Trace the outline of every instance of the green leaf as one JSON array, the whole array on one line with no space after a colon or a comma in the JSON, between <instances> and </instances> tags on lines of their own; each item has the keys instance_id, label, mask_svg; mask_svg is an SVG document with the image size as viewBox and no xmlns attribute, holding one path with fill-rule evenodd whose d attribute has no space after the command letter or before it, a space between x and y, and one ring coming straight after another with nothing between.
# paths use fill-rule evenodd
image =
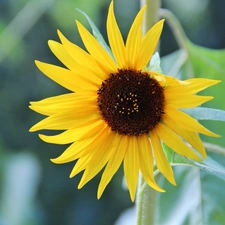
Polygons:
<instances>
[{"instance_id":1,"label":"green leaf","mask_svg":"<svg viewBox=\"0 0 225 225\"><path fill-rule=\"evenodd\" d=\"M92 32L95 37L102 46L110 55L114 60L114 58L111 50L104 39L102 35L94 23L86 13L79 9L76 9L85 16L89 23L92 29Z\"/></svg>"},{"instance_id":2,"label":"green leaf","mask_svg":"<svg viewBox=\"0 0 225 225\"><path fill-rule=\"evenodd\" d=\"M158 198L155 224L165 225L169 224L178 225L208 224L219 225L225 224L225 216L224 212L225 204L225 194L224 190L225 184L225 166L217 162L210 157L205 161L201 163L190 160L173 152L173 151L164 144L163 145L164 150L169 161L174 165L180 165L173 168L175 173L175 177L177 182L177 188L167 182L165 178L161 175L157 176L157 181L166 191L166 193L158 193ZM210 174L214 175L216 176L211 176Z\"/></svg>"},{"instance_id":3,"label":"green leaf","mask_svg":"<svg viewBox=\"0 0 225 225\"><path fill-rule=\"evenodd\" d=\"M209 156L207 160L201 162L197 162L180 155L176 153L172 150L165 144L163 142L163 149L165 153L167 158L172 165L184 165L193 166L203 170L224 180L225 180L225 168L217 162L212 159ZM225 183L224 184L225 186Z\"/></svg>"},{"instance_id":4,"label":"green leaf","mask_svg":"<svg viewBox=\"0 0 225 225\"><path fill-rule=\"evenodd\" d=\"M150 66L149 70L152 71L160 73L162 73L162 70L160 66L160 57L158 52L156 52L152 57L150 62Z\"/></svg>"},{"instance_id":5,"label":"green leaf","mask_svg":"<svg viewBox=\"0 0 225 225\"><path fill-rule=\"evenodd\" d=\"M166 191L166 193L158 193L158 199L156 213L156 218L155 225L169 225L167 224L176 225L185 225L206 224L221 225L225 224L225 213L224 215L225 202L224 181L217 178L217 177L209 175L204 172L194 167L178 166L180 167L174 167L175 176L177 181L177 185L176 187L167 182L163 176L159 177L158 182Z\"/></svg>"},{"instance_id":6,"label":"green leaf","mask_svg":"<svg viewBox=\"0 0 225 225\"><path fill-rule=\"evenodd\" d=\"M203 107L195 107L197 108L183 109L182 110L182 111L188 114L198 120L208 120L221 121L225 121L225 111L223 110L209 108Z\"/></svg>"},{"instance_id":7,"label":"green leaf","mask_svg":"<svg viewBox=\"0 0 225 225\"><path fill-rule=\"evenodd\" d=\"M201 207L202 209L201 194L201 185L199 185L199 179L200 175L199 170L195 169L197 168L179 167L174 168L175 175L177 182L177 187L170 184L166 181L164 177L160 176L158 182L166 191L166 192L162 194L158 194L158 199L156 213L156 218L155 225L169 225L167 224L176 225L189 225L202 224L202 212Z\"/></svg>"},{"instance_id":8,"label":"green leaf","mask_svg":"<svg viewBox=\"0 0 225 225\"><path fill-rule=\"evenodd\" d=\"M206 77L216 79L224 79L225 73L225 66L224 62L225 54L225 48L224 50L220 50L210 49L204 47L198 46L188 41L187 43L189 54L194 70L195 73L197 77Z\"/></svg>"},{"instance_id":9,"label":"green leaf","mask_svg":"<svg viewBox=\"0 0 225 225\"><path fill-rule=\"evenodd\" d=\"M212 108L217 108L224 109L225 111L225 104L221 103L224 102L224 97L221 91L225 89L225 65L224 61L225 57L225 50L215 50L202 47L195 45L192 43L188 41L187 43L189 54L190 59L194 70L195 77L206 78L212 79L221 80L222 82L205 90L201 92L201 94L206 95L214 96L213 100L205 104L206 105Z\"/></svg>"}]
</instances>

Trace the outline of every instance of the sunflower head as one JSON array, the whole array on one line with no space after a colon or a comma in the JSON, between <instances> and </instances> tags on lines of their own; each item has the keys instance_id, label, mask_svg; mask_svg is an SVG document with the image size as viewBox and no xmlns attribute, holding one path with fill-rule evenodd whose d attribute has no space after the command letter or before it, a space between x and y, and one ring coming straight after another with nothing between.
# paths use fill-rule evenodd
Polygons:
<instances>
[{"instance_id":1,"label":"sunflower head","mask_svg":"<svg viewBox=\"0 0 225 225\"><path fill-rule=\"evenodd\" d=\"M163 113L164 103L164 98L163 89L155 79L150 77L150 73L132 70L120 70L120 68L116 74L110 74L109 78L102 82L100 89L98 91L98 102L99 110L105 123L110 127L112 131L117 132L122 135L131 135L138 136L144 134L148 134L160 121Z\"/></svg>"},{"instance_id":2,"label":"sunflower head","mask_svg":"<svg viewBox=\"0 0 225 225\"><path fill-rule=\"evenodd\" d=\"M57 159L51 159L55 163L65 163L77 160L71 173L70 178L84 170L78 189L82 187L104 168L98 190L98 199L102 194L105 188L121 165L122 164L131 199L134 201L139 171L149 186L159 191L164 191L154 182L153 167L156 163L157 169L175 186L175 181L173 171L165 156L161 145L162 141L177 153L194 160L201 160L201 156L206 158L206 153L198 133L213 136L218 136L208 130L194 119L180 110L182 108L193 108L209 100L213 97L195 95L200 91L219 82L207 79L192 79L180 81L173 77L147 70L146 66L152 56L162 31L164 20L159 21L143 36L142 31L142 21L146 6L142 8L137 15L130 29L125 44L114 15L112 2L109 7L107 22L107 30L108 38L113 57L109 54L89 31L81 23L77 22L78 29L87 51L82 49L65 38L62 33L58 31L61 43L49 41L50 49L65 66L64 68L36 61L37 67L47 76L70 91L66 94L48 98L35 102L31 102L31 109L47 117L32 127L29 131L45 130L62 130L62 133L51 136L40 134L40 138L46 142L57 144L71 144Z\"/></svg>"}]
</instances>

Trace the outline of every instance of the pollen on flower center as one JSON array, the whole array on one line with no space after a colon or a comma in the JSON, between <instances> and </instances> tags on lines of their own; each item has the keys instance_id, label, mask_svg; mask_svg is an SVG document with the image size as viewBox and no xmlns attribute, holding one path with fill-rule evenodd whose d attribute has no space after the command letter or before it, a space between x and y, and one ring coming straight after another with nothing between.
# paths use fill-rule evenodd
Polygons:
<instances>
[{"instance_id":1,"label":"pollen on flower center","mask_svg":"<svg viewBox=\"0 0 225 225\"><path fill-rule=\"evenodd\" d=\"M163 89L160 85L155 79L150 77L148 73L139 71L129 70L118 70L118 72L114 74L111 74L109 78L102 82L101 86L98 91L98 106L101 113L103 119L113 131L117 132L124 135L135 135L137 136L150 131L159 123L164 112L164 94Z\"/></svg>"}]
</instances>

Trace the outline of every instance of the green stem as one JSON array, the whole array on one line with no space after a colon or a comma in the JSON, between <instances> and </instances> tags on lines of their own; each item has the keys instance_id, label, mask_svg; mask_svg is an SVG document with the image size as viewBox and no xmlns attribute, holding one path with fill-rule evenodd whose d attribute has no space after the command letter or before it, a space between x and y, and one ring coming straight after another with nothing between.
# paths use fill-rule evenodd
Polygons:
<instances>
[{"instance_id":1,"label":"green stem","mask_svg":"<svg viewBox=\"0 0 225 225\"><path fill-rule=\"evenodd\" d=\"M140 173L139 176L139 180L138 187L137 198L136 203L137 213L136 211L137 215L137 223L135 224L140 225L142 224L142 220L143 214L142 216L143 210L143 199L144 195L143 197L143 192L141 192L142 187L145 182L142 175Z\"/></svg>"},{"instance_id":2,"label":"green stem","mask_svg":"<svg viewBox=\"0 0 225 225\"><path fill-rule=\"evenodd\" d=\"M139 225L154 225L155 214L156 206L156 202L157 194L155 190L148 186L141 174L140 173L139 182L137 193L137 201L136 205L137 209L137 219L136 224ZM143 33L145 34L159 19L159 9L161 5L161 0L140 0L140 3L141 7L145 5L147 5L146 13L145 16L143 24Z\"/></svg>"},{"instance_id":3,"label":"green stem","mask_svg":"<svg viewBox=\"0 0 225 225\"><path fill-rule=\"evenodd\" d=\"M155 190L148 186L141 174L140 173L139 179L139 183L137 193L137 200L136 204L137 212L137 219L136 224L139 225L154 225L156 206L156 202L157 194ZM144 34L158 21L159 17L159 9L161 5L161 0L140 0L141 7L145 5L147 5L147 7L143 25L143 32Z\"/></svg>"},{"instance_id":4,"label":"green stem","mask_svg":"<svg viewBox=\"0 0 225 225\"><path fill-rule=\"evenodd\" d=\"M137 225L154 225L155 219L155 215L157 199L157 192L147 184L141 174L139 180L139 185L138 190L136 208L137 206Z\"/></svg>"},{"instance_id":5,"label":"green stem","mask_svg":"<svg viewBox=\"0 0 225 225\"><path fill-rule=\"evenodd\" d=\"M194 72L192 64L189 58L188 43L189 40L188 39L179 21L174 14L170 11L166 9L160 9L159 12L160 17L165 18L169 25L172 31L177 42L179 47L185 52L187 59L188 78L193 78L194 76Z\"/></svg>"}]
</instances>

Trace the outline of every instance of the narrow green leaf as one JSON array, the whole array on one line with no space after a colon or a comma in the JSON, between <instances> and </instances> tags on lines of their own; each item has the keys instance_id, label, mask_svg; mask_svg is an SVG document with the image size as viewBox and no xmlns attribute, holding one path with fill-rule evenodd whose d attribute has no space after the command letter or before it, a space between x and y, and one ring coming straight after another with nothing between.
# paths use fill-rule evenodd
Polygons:
<instances>
[{"instance_id":1,"label":"narrow green leaf","mask_svg":"<svg viewBox=\"0 0 225 225\"><path fill-rule=\"evenodd\" d=\"M162 70L160 66L160 57L158 52L156 52L152 57L150 61L150 69L148 70L160 73L162 73Z\"/></svg>"},{"instance_id":2,"label":"narrow green leaf","mask_svg":"<svg viewBox=\"0 0 225 225\"><path fill-rule=\"evenodd\" d=\"M225 121L225 111L223 110L209 108L203 107L195 107L197 108L183 109L182 110L182 111L188 114L198 120L208 120L221 121Z\"/></svg>"},{"instance_id":3,"label":"narrow green leaf","mask_svg":"<svg viewBox=\"0 0 225 225\"><path fill-rule=\"evenodd\" d=\"M114 60L114 58L111 50L104 39L102 35L94 23L86 13L79 9L76 9L85 16L89 23L92 29L92 32L95 37L102 46L110 55Z\"/></svg>"}]
</instances>

